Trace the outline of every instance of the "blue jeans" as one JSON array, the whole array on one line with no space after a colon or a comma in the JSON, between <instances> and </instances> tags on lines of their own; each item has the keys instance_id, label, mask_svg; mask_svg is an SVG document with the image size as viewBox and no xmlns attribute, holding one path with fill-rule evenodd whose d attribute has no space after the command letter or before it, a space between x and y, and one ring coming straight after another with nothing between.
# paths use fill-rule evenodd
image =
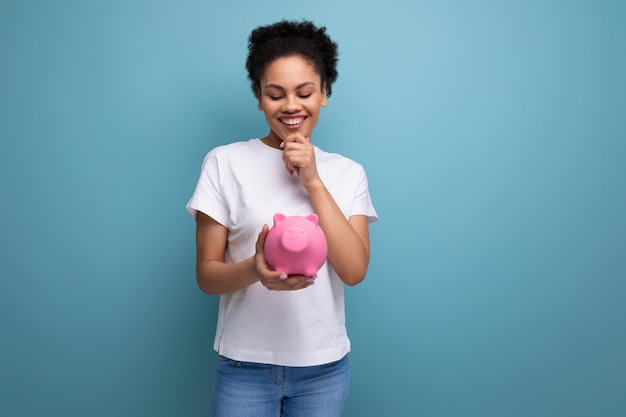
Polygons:
<instances>
[{"instance_id":1,"label":"blue jeans","mask_svg":"<svg viewBox=\"0 0 626 417\"><path fill-rule=\"evenodd\" d=\"M308 367L291 367L236 361L220 356L217 368L217 375L212 404L212 417L340 417L342 413L349 389L350 371L348 354L342 360L323 365Z\"/></svg>"}]
</instances>

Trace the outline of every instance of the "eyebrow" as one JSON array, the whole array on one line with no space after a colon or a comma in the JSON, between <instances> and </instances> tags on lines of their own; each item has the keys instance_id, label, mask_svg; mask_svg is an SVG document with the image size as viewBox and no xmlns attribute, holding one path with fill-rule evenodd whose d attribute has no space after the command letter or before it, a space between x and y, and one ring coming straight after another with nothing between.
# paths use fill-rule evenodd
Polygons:
<instances>
[{"instance_id":1,"label":"eyebrow","mask_svg":"<svg viewBox=\"0 0 626 417\"><path fill-rule=\"evenodd\" d=\"M287 90L285 88L277 84L270 83L265 85L265 88L275 88L283 91ZM297 90L299 89L310 85L315 86L315 83L310 81L308 81L303 83L302 83L297 86L296 86L295 90Z\"/></svg>"}]
</instances>

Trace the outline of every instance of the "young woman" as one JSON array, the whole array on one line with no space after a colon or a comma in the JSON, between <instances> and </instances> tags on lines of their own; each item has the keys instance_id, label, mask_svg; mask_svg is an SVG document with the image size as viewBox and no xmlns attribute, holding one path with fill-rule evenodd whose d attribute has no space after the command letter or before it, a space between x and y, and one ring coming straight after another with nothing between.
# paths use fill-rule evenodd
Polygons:
<instances>
[{"instance_id":1,"label":"young woman","mask_svg":"<svg viewBox=\"0 0 626 417\"><path fill-rule=\"evenodd\" d=\"M365 278L370 256L368 225L378 219L370 198L365 172L360 164L339 155L325 152L313 145L311 138L322 108L326 106L337 76L337 46L321 28L310 22L281 21L275 24L256 28L249 37L249 53L246 66L259 109L264 113L269 129L267 136L215 148L205 157L198 185L186 208L197 220L197 283L204 293L221 295L214 348L220 354L212 403L213 417L340 416L348 393L350 342L346 333L343 286L357 284ZM273 215L277 212L293 215L317 214L328 243L328 259L315 276L289 275L269 268L262 249Z\"/></svg>"}]
</instances>

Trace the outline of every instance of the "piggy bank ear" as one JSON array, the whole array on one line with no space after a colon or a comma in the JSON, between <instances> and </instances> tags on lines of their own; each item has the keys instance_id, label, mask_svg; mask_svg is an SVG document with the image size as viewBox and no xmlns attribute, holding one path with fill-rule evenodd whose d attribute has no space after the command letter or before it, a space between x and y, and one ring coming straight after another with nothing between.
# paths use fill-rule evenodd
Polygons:
<instances>
[{"instance_id":1,"label":"piggy bank ear","mask_svg":"<svg viewBox=\"0 0 626 417\"><path fill-rule=\"evenodd\" d=\"M273 217L273 221L275 226L286 218L286 215L282 213L276 213Z\"/></svg>"},{"instance_id":2,"label":"piggy bank ear","mask_svg":"<svg viewBox=\"0 0 626 417\"><path fill-rule=\"evenodd\" d=\"M318 224L318 216L315 214L310 214L306 216L306 219L313 223L313 224L317 226Z\"/></svg>"}]
</instances>

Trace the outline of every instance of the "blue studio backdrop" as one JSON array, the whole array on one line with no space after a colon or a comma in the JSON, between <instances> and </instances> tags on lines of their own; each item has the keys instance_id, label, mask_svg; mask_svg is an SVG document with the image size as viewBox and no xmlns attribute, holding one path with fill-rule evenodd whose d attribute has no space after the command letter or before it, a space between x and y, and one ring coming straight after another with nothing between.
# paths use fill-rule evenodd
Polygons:
<instances>
[{"instance_id":1,"label":"blue studio backdrop","mask_svg":"<svg viewBox=\"0 0 626 417\"><path fill-rule=\"evenodd\" d=\"M365 165L380 221L371 227L372 261L366 281L347 291L348 328L353 344L351 393L344 416L514 417L569 416L626 416L626 80L626 3L618 0L542 1L529 0L312 2L179 0L73 1L2 0L0 8L0 416L208 416L216 354L211 350L218 299L201 294L194 280L194 221L183 209L194 188L205 153L216 145L266 135L267 127L250 90L244 69L247 36L252 28L284 18L306 18L326 27L340 45L339 78L313 138L319 147L348 156Z\"/></svg>"}]
</instances>

